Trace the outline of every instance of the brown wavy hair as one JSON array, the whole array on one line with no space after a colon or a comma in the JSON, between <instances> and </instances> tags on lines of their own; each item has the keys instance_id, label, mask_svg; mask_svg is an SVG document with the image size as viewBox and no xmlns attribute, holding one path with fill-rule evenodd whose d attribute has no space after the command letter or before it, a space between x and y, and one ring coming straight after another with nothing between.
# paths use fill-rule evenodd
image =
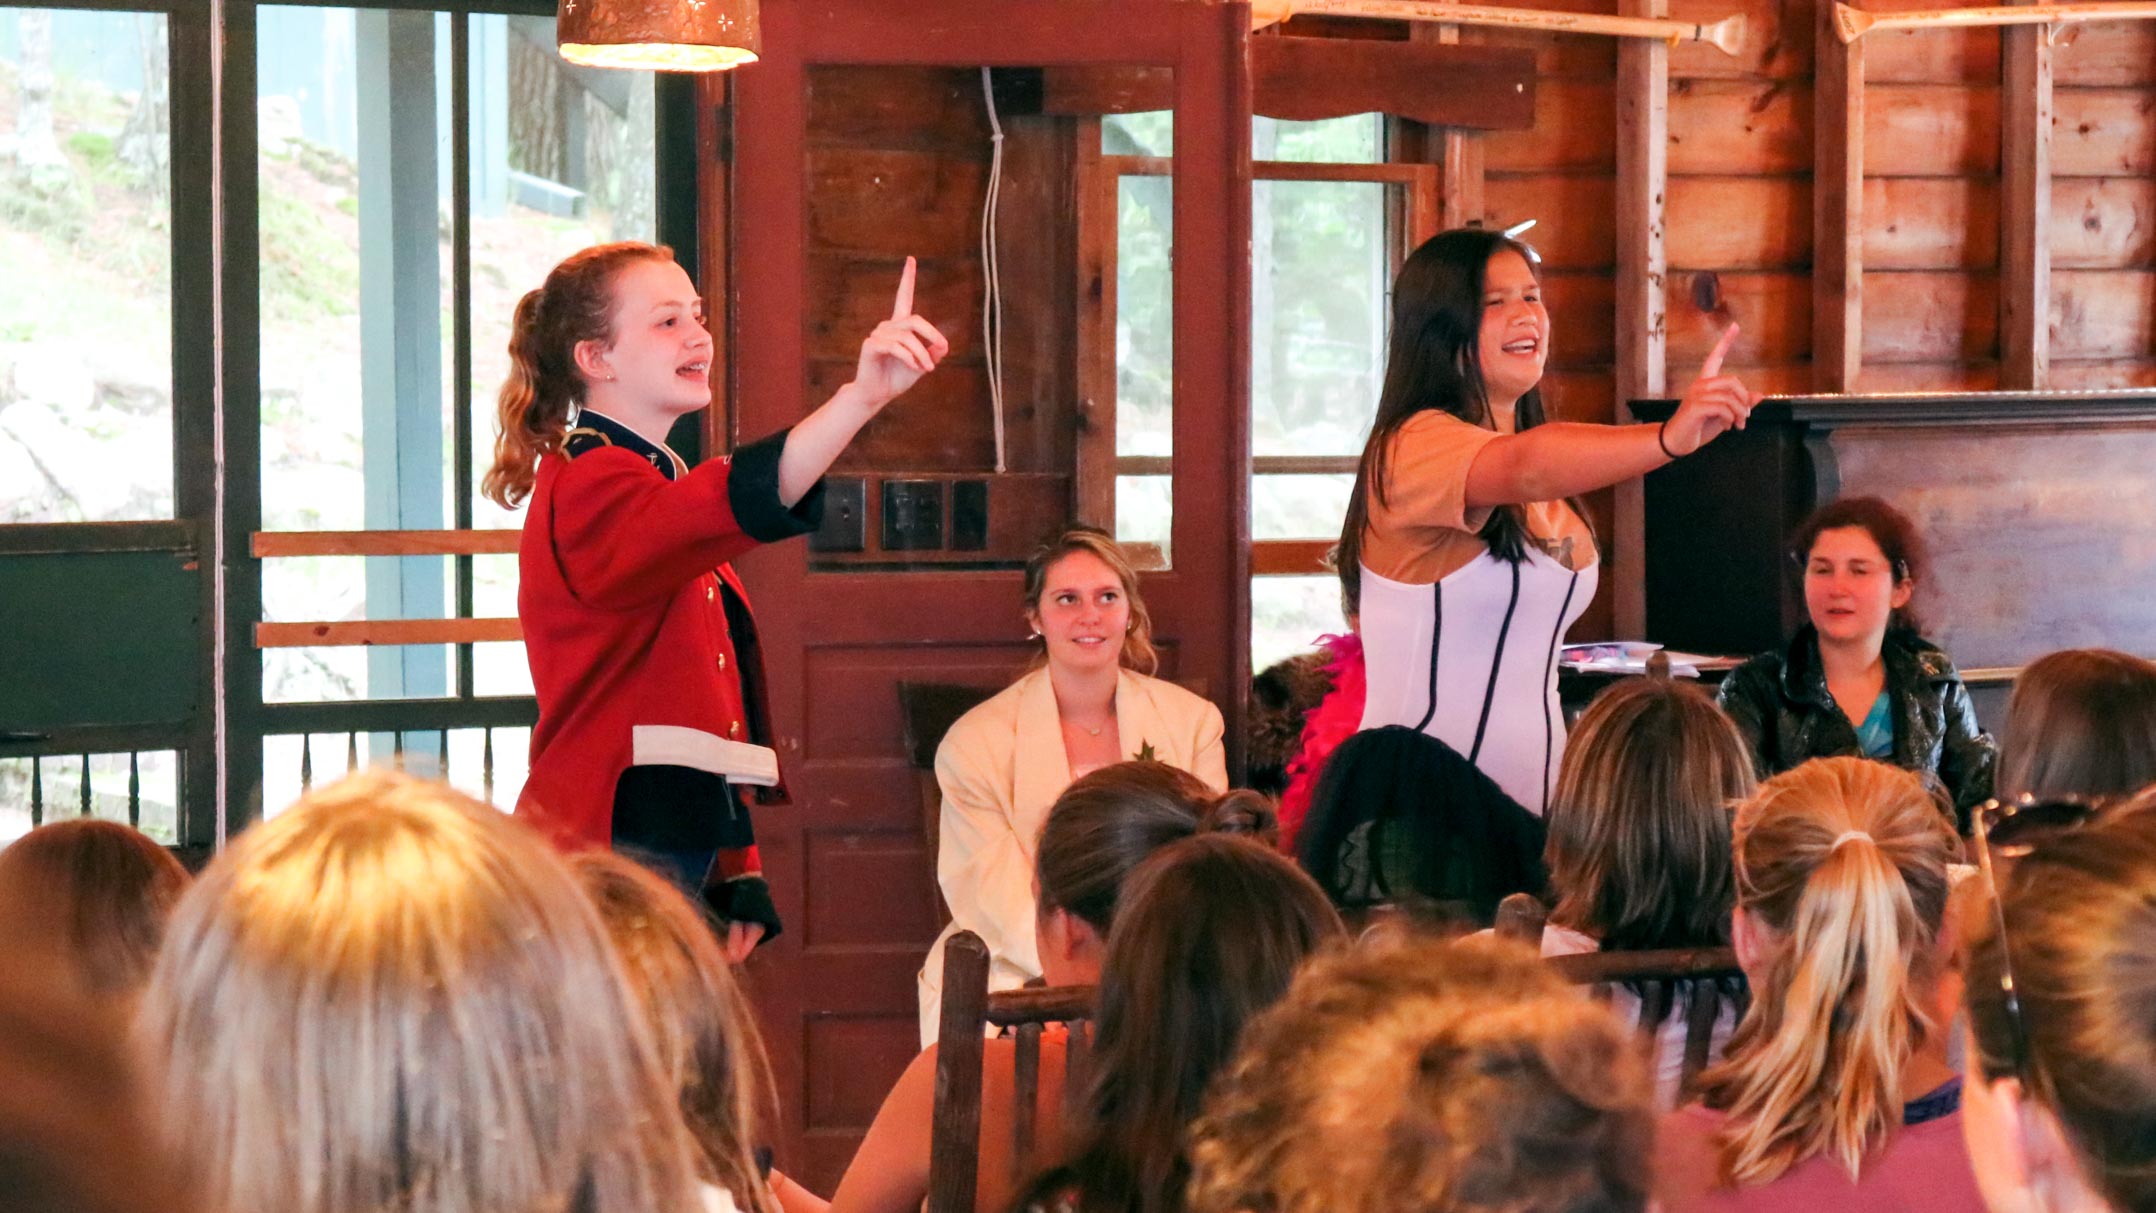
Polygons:
<instances>
[{"instance_id":1,"label":"brown wavy hair","mask_svg":"<svg viewBox=\"0 0 2156 1213\"><path fill-rule=\"evenodd\" d=\"M755 1158L761 1110L775 1105L775 1091L751 1005L722 953L710 919L672 885L630 860L612 852L587 851L572 859L572 869L597 908L652 1032L660 1061L678 1089L681 1112L702 1153L705 1180L731 1193L738 1209L754 1211L773 1208Z\"/></svg>"},{"instance_id":2,"label":"brown wavy hair","mask_svg":"<svg viewBox=\"0 0 2156 1213\"><path fill-rule=\"evenodd\" d=\"M1157 761L1128 761L1101 768L1073 782L1052 805L1042 827L1036 858L1040 912L1060 909L1086 922L1105 939L1113 924L1120 893L1130 873L1161 848L1198 834L1214 832L1250 836L1271 846L1277 837L1274 807L1264 796L1243 789L1219 794L1189 772Z\"/></svg>"},{"instance_id":3,"label":"brown wavy hair","mask_svg":"<svg viewBox=\"0 0 2156 1213\"><path fill-rule=\"evenodd\" d=\"M187 871L169 851L139 831L118 823L91 818L43 824L0 851L0 885L13 886L40 910L25 926L51 939L57 954L65 958L82 993L132 997L148 979L170 917L191 881Z\"/></svg>"},{"instance_id":4,"label":"brown wavy hair","mask_svg":"<svg viewBox=\"0 0 2156 1213\"><path fill-rule=\"evenodd\" d=\"M1718 1140L1721 1180L1732 1188L1766 1184L1808 1158L1826 1154L1851 1174L1902 1125L1902 1070L1917 1048L1936 1031L1922 995L1938 972L1937 944L1949 895L1948 862L1959 854L1959 840L1920 779L1910 772L1857 757L1817 758L1765 782L1736 814L1735 848L1739 906L1769 930L1771 951L1745 1017L1728 1043L1724 1062L1704 1078L1704 1102L1728 1113Z\"/></svg>"},{"instance_id":5,"label":"brown wavy hair","mask_svg":"<svg viewBox=\"0 0 2156 1213\"><path fill-rule=\"evenodd\" d=\"M1889 564L1896 587L1906 583L1920 588L1928 563L1928 551L1916 524L1904 513L1877 496L1840 498L1812 512L1793 534L1788 550L1801 586L1813 546L1823 531L1852 528L1864 530L1880 549ZM1889 627L1920 633L1923 625L1912 603L1892 610Z\"/></svg>"},{"instance_id":6,"label":"brown wavy hair","mask_svg":"<svg viewBox=\"0 0 2156 1213\"><path fill-rule=\"evenodd\" d=\"M1079 1213L1179 1213L1190 1171L1182 1141L1212 1077L1229 1061L1244 1023L1283 994L1299 964L1345 935L1339 917L1317 885L1287 858L1251 839L1211 833L1174 843L1148 859L1130 878L1107 947L1098 994L1092 1082L1080 1105L1066 1161L1032 1180L1013 1207L1021 1209L1075 1191Z\"/></svg>"},{"instance_id":7,"label":"brown wavy hair","mask_svg":"<svg viewBox=\"0 0 2156 1213\"><path fill-rule=\"evenodd\" d=\"M2156 781L2156 663L2115 650L2074 649L2047 654L2026 666L2014 682L1999 759L1997 793L2002 799L2027 794L2108 799L2125 797Z\"/></svg>"},{"instance_id":8,"label":"brown wavy hair","mask_svg":"<svg viewBox=\"0 0 2156 1213\"><path fill-rule=\"evenodd\" d=\"M1129 625L1121 651L1122 665L1149 676L1158 670L1158 655L1152 643L1152 622L1140 591L1138 575L1128 556L1109 532L1092 526L1072 526L1033 552L1024 568L1022 602L1026 611L1037 613L1049 571L1065 557L1082 552L1098 558L1112 570L1120 582L1129 612ZM1033 660L1036 667L1046 662L1045 642Z\"/></svg>"},{"instance_id":9,"label":"brown wavy hair","mask_svg":"<svg viewBox=\"0 0 2156 1213\"><path fill-rule=\"evenodd\" d=\"M2148 961L2156 946L2156 790L2105 813L2089 826L2045 840L2004 872L2000 908L2007 932L2003 941L1987 915L1969 951L1965 999L1973 1044L1971 1067L1989 1082L2015 1076L2014 1037L1999 979L2009 946L2028 1060L2024 1095L2056 1115L2083 1175L2115 1210L2156 1209L2156 970Z\"/></svg>"},{"instance_id":10,"label":"brown wavy hair","mask_svg":"<svg viewBox=\"0 0 2156 1213\"><path fill-rule=\"evenodd\" d=\"M1551 921L1595 937L1606 950L1717 946L1727 943L1736 885L1730 856L1733 807L1756 790L1753 763L1741 734L1709 696L1688 681L1636 678L1619 681L1596 698L1573 727L1549 810L1545 858L1556 899Z\"/></svg>"},{"instance_id":11,"label":"brown wavy hair","mask_svg":"<svg viewBox=\"0 0 2156 1213\"><path fill-rule=\"evenodd\" d=\"M623 268L638 261L674 259L669 247L633 241L597 245L574 253L552 269L541 287L525 294L516 305L508 349L512 368L498 395L494 460L480 484L483 495L505 508L516 508L531 494L539 457L562 448L571 413L584 399L585 383L575 364L575 346L584 341L611 342L615 278Z\"/></svg>"},{"instance_id":12,"label":"brown wavy hair","mask_svg":"<svg viewBox=\"0 0 2156 1213\"><path fill-rule=\"evenodd\" d=\"M1191 1213L1516 1213L1521 1210L1564 1210L1568 1213L1639 1213L1649 1201L1655 1112L1640 1053L1625 1026L1516 944L1485 938L1453 943L1412 936L1315 959L1299 975L1284 998L1249 1024L1233 1062L1216 1081L1192 1136Z\"/></svg>"}]
</instances>

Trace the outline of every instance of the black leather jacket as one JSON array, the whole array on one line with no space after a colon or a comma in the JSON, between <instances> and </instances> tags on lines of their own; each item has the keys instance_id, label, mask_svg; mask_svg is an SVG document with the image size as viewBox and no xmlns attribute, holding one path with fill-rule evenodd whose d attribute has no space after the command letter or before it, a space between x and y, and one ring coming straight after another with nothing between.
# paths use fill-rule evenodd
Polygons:
<instances>
[{"instance_id":1,"label":"black leather jacket","mask_svg":"<svg viewBox=\"0 0 2156 1213\"><path fill-rule=\"evenodd\" d=\"M1892 762L1940 784L1955 805L1957 824L1966 831L1969 810L1991 796L1997 743L1978 724L1969 694L1947 654L1911 630L1890 629L1882 648L1894 735ZM1758 655L1731 673L1720 687L1719 702L1750 742L1761 778L1785 771L1815 757L1861 754L1855 729L1829 693L1815 630L1808 624L1799 630L1785 651Z\"/></svg>"}]
</instances>

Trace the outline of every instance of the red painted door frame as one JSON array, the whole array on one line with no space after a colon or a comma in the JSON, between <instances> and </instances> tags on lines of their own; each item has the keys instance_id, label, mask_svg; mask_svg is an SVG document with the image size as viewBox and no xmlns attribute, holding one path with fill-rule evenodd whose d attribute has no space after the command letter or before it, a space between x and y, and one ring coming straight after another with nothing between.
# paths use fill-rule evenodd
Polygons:
<instances>
[{"instance_id":1,"label":"red painted door frame","mask_svg":"<svg viewBox=\"0 0 2156 1213\"><path fill-rule=\"evenodd\" d=\"M1250 88L1248 6L1165 0L764 0L765 57L733 79L730 235L733 433L749 439L793 423L815 403L806 398L806 68L818 64L973 66L1129 65L1174 67L1177 87L1174 229L1174 421L1172 567L1143 581L1158 635L1175 651L1177 677L1202 679L1227 716L1231 767L1238 769L1249 658L1249 423ZM1017 571L811 573L805 543L766 547L744 562L770 666L775 731L797 805L759 818L765 860L788 931L749 966L779 1081L781 1165L828 1186L849 1154L862 1107L872 1110L891 1074L844 1061L848 1047L893 1049L894 1016L913 1022L913 971L928 940L872 942L819 910L842 873L898 870L855 862L881 838L894 847L918 818L905 768L817 740L835 733L864 736L836 670L905 667L917 653L924 676L963 662L1007 662L1017 646ZM876 892L888 904L921 903L925 889L910 884ZM926 879L933 856L906 859ZM1010 642L990 655L984 636ZM833 711L849 713L844 727L828 724Z\"/></svg>"}]
</instances>

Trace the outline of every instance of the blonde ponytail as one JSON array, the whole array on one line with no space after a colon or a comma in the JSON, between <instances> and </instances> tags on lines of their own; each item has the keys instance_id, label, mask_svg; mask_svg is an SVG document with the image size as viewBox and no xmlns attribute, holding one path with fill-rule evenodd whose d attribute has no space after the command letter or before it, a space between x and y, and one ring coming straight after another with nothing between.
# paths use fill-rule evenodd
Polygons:
<instances>
[{"instance_id":1,"label":"blonde ponytail","mask_svg":"<svg viewBox=\"0 0 2156 1213\"><path fill-rule=\"evenodd\" d=\"M505 508L515 509L532 493L539 457L559 449L566 439L571 413L582 402L584 385L573 360L576 345L585 340L611 340L612 286L619 269L636 260L671 260L670 248L638 242L620 242L587 248L560 262L549 274L543 287L524 294L514 312L508 351L512 368L497 397L495 458L482 479L481 494Z\"/></svg>"},{"instance_id":2,"label":"blonde ponytail","mask_svg":"<svg viewBox=\"0 0 2156 1213\"><path fill-rule=\"evenodd\" d=\"M1855 757L1815 760L1765 783L1737 812L1735 845L1739 906L1762 928L1768 951L1749 1012L1728 1046L1726 1063L1707 1076L1706 1101L1727 1114L1720 1142L1721 1179L1734 1187L1771 1182L1800 1162L1825 1153L1852 1175L1901 1123L1903 1069L1916 1049L1939 1029L1924 1009L1921 993L1929 984L1948 891L1946 868L1956 840L1932 798L1913 774Z\"/></svg>"}]
</instances>

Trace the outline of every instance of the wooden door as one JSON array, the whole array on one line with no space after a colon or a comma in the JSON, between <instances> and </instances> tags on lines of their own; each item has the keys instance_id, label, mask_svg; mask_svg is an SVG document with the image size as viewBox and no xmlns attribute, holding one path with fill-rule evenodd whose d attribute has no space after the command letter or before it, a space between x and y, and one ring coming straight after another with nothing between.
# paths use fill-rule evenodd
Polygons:
<instances>
[{"instance_id":1,"label":"wooden door","mask_svg":"<svg viewBox=\"0 0 2156 1213\"><path fill-rule=\"evenodd\" d=\"M845 494L823 543L768 547L743 562L767 650L778 747L797 804L759 818L761 848L788 930L749 965L779 1081L781 1167L830 1192L890 1084L917 1049L915 974L936 931L915 777L903 746L896 683L909 679L1003 686L1027 661L1017 562L1042 535L1012 536L1005 527L1063 512L1084 405L1067 369L1028 377L1026 358L1069 364L1076 331L1038 315L1007 314L1006 378L1042 386L1038 397L1007 402L1012 456L999 474L981 372L977 271L956 254L922 261L922 312L954 329L952 360L865 432L833 478ZM1248 7L1165 0L907 0L769 0L764 9L766 57L731 80L731 160L713 174L731 181L725 224L732 261L706 257L706 291L723 272L732 314L731 438L755 438L795 421L844 378L853 347L886 307L905 247L875 248L877 217L832 201L832 191L919 188L909 231L949 247L979 226L981 201L962 162L947 157L913 178L900 151L919 150L917 133L896 135L895 153L822 154L811 131L906 127L918 80L901 69L1025 69L1096 64L1172 70L1175 83L1172 566L1143 579L1168 675L1206 688L1228 716L1231 765L1240 763L1241 690L1248 682L1247 534ZM1072 298L1090 289L1062 241L1004 240L1005 272L1046 275L1067 264ZM837 64L889 71L888 85L863 104L819 110L818 73ZM877 546L899 511L923 511L947 536L894 535L910 552L832 550Z\"/></svg>"}]
</instances>

